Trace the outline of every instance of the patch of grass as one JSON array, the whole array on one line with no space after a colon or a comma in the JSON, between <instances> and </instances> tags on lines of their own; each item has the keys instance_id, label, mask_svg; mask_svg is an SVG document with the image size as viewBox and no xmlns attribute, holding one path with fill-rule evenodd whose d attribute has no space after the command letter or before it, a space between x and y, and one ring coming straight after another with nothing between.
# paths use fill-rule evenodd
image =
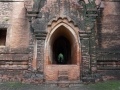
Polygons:
<instances>
[{"instance_id":1,"label":"patch of grass","mask_svg":"<svg viewBox=\"0 0 120 90\"><path fill-rule=\"evenodd\" d=\"M110 81L103 82L92 84L86 85L84 86L90 90L120 90L120 81L112 80Z\"/></svg>"},{"instance_id":2,"label":"patch of grass","mask_svg":"<svg viewBox=\"0 0 120 90\"><path fill-rule=\"evenodd\" d=\"M9 18L5 18L5 21L9 21Z\"/></svg>"},{"instance_id":3,"label":"patch of grass","mask_svg":"<svg viewBox=\"0 0 120 90\"><path fill-rule=\"evenodd\" d=\"M24 84L20 82L6 82L4 85L10 88L19 88L24 86Z\"/></svg>"},{"instance_id":4,"label":"patch of grass","mask_svg":"<svg viewBox=\"0 0 120 90\"><path fill-rule=\"evenodd\" d=\"M79 89L74 89L72 86L73 89L70 88L70 90L120 90L120 81L114 80L109 81L101 82L93 84L83 85L78 87L74 87ZM2 87L7 88L9 89L3 89L6 90L24 90L22 89L29 90L45 90L43 89L44 85L40 85L28 84L24 84L20 82L7 82L0 85L0 90L1 90ZM52 85L47 85L49 86L45 86L46 90L54 90L52 89L49 88L52 87L51 88L55 88L54 89L55 90L58 90L57 87L53 87L50 86ZM61 89L60 90L64 90L62 89Z\"/></svg>"}]
</instances>

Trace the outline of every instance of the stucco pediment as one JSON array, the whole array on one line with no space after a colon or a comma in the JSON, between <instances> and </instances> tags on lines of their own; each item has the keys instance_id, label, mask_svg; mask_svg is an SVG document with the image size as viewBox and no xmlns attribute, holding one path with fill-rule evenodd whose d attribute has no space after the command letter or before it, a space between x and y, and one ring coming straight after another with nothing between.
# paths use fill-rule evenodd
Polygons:
<instances>
[{"instance_id":1,"label":"stucco pediment","mask_svg":"<svg viewBox=\"0 0 120 90\"><path fill-rule=\"evenodd\" d=\"M32 26L34 29L35 30L39 30L43 29L42 30L46 28L50 21L56 18L58 19L59 18L64 18L69 17L71 21L72 20L74 23L75 21L75 25L79 25L81 28L80 24L81 26L82 16L82 7L78 2L77 0L25 0L25 6L27 10L27 16L30 17L30 21L32 17L38 17L35 19L36 18L32 19Z\"/></svg>"},{"instance_id":2,"label":"stucco pediment","mask_svg":"<svg viewBox=\"0 0 120 90\"><path fill-rule=\"evenodd\" d=\"M46 0L24 0L24 3L27 10L28 11L38 12L41 7L43 7L44 4Z\"/></svg>"},{"instance_id":3,"label":"stucco pediment","mask_svg":"<svg viewBox=\"0 0 120 90\"><path fill-rule=\"evenodd\" d=\"M65 18L69 17L71 22L72 20L76 26L77 25L79 28L79 29L84 31L85 30L89 29L89 32L94 26L94 22L92 22L96 20L92 20L97 17L97 6L95 1L91 2L90 2L87 4L83 1L78 2L78 0L25 0L25 5L27 9L27 13L28 19L29 17L31 21L32 19L32 26L35 32L35 30L41 31L42 30L46 31L47 26L51 20L61 18ZM36 18L31 18L34 17ZM95 11L96 13L94 13Z\"/></svg>"},{"instance_id":4,"label":"stucco pediment","mask_svg":"<svg viewBox=\"0 0 120 90\"><path fill-rule=\"evenodd\" d=\"M36 20L32 21L32 26L34 30L34 31L39 32L37 31L41 32L39 31L44 31L46 27L46 23L44 19L40 18L38 19L34 19Z\"/></svg>"},{"instance_id":5,"label":"stucco pediment","mask_svg":"<svg viewBox=\"0 0 120 90\"><path fill-rule=\"evenodd\" d=\"M33 0L24 0L24 4L26 9L28 10L26 11L29 11L33 9Z\"/></svg>"}]
</instances>

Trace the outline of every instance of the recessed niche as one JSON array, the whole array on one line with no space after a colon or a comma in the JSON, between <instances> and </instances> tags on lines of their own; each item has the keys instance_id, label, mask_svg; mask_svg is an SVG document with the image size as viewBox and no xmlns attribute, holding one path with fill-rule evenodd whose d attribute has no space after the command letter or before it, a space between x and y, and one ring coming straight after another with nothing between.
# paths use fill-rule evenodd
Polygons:
<instances>
[{"instance_id":1,"label":"recessed niche","mask_svg":"<svg viewBox=\"0 0 120 90\"><path fill-rule=\"evenodd\" d=\"M55 64L63 65L70 64L77 64L77 55L76 57L77 53L77 50L76 41L73 35L70 31L69 29L62 25L61 26L57 28L51 37L50 44L50 56L49 56L51 60L49 61L52 61L48 63ZM60 58L58 58L60 53L62 53L62 54L64 58L62 62L58 59Z\"/></svg>"},{"instance_id":2,"label":"recessed niche","mask_svg":"<svg viewBox=\"0 0 120 90\"><path fill-rule=\"evenodd\" d=\"M0 29L0 46L5 46L6 44L6 39L7 29Z\"/></svg>"}]
</instances>

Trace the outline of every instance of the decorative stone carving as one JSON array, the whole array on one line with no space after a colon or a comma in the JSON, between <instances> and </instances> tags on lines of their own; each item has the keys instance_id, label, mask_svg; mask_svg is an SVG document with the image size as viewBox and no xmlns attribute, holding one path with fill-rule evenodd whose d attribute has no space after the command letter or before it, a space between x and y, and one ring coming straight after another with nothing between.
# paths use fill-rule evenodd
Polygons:
<instances>
[{"instance_id":1,"label":"decorative stone carving","mask_svg":"<svg viewBox=\"0 0 120 90\"><path fill-rule=\"evenodd\" d=\"M27 11L32 11L33 7L33 0L24 0L25 8L26 6Z\"/></svg>"},{"instance_id":2,"label":"decorative stone carving","mask_svg":"<svg viewBox=\"0 0 120 90\"><path fill-rule=\"evenodd\" d=\"M89 81L89 79L90 77L92 81L92 78L94 81L94 77L93 79L92 74L96 73L97 68L96 70L95 67L96 69L96 61L95 63L96 57L96 46L95 33L96 33L94 28L95 26L96 17L98 16L98 11L97 13L98 9L97 11L98 8L95 2L95 0L89 1L91 0L79 0L79 2L83 7L83 19L84 25L83 23L84 31L86 31L82 33L80 32L81 39L82 45L82 60L83 58L82 65L82 70L83 80L85 80L85 79Z\"/></svg>"},{"instance_id":3,"label":"decorative stone carving","mask_svg":"<svg viewBox=\"0 0 120 90\"><path fill-rule=\"evenodd\" d=\"M29 13L29 11L38 12L41 7L43 7L44 4L46 0L24 0L24 3L27 10Z\"/></svg>"},{"instance_id":4,"label":"decorative stone carving","mask_svg":"<svg viewBox=\"0 0 120 90\"><path fill-rule=\"evenodd\" d=\"M46 41L42 40L37 40L37 70L41 72L42 74L43 72L43 68L44 62L43 64L44 60L43 62L44 58L44 42Z\"/></svg>"},{"instance_id":5,"label":"decorative stone carving","mask_svg":"<svg viewBox=\"0 0 120 90\"><path fill-rule=\"evenodd\" d=\"M35 38L33 34L34 33L30 33L29 48L29 54L28 65L28 69L31 70L32 70L32 63L34 52L34 46Z\"/></svg>"},{"instance_id":6,"label":"decorative stone carving","mask_svg":"<svg viewBox=\"0 0 120 90\"><path fill-rule=\"evenodd\" d=\"M34 32L40 32L46 30L46 25L47 25L44 18L37 18L39 19L34 19L36 20L32 21L32 26L34 30Z\"/></svg>"},{"instance_id":7,"label":"decorative stone carving","mask_svg":"<svg viewBox=\"0 0 120 90\"><path fill-rule=\"evenodd\" d=\"M86 1L87 0L81 0L83 1L79 0L79 2L83 7L83 12L84 26L85 30L90 30L94 28L94 23L96 19L96 16L98 16L97 11L97 6L95 2L95 0L91 1L88 0L87 4Z\"/></svg>"},{"instance_id":8,"label":"decorative stone carving","mask_svg":"<svg viewBox=\"0 0 120 90\"><path fill-rule=\"evenodd\" d=\"M94 61L94 57L91 57L89 56L94 54L89 51L93 49L95 51L93 48L94 45L89 42L95 42L95 39L93 39L94 33L92 29L93 29L95 20L97 15L97 9L96 5L94 1L91 3L85 4L84 2L80 1L82 4L77 3L79 2L74 2L71 0L48 0L46 4L45 5L45 1L41 0L35 0L29 3L28 2L28 6L30 6L31 10L27 7L28 18L29 18L31 22L31 26L33 30L33 34L37 40L37 70L43 73L43 69L44 51L44 44L47 32L47 25L50 25L50 22L54 22L54 20L58 20L59 18L64 19L64 18L68 18L70 22L71 21L74 22L75 25L79 27L80 31L80 35L82 43L82 59L83 59L82 63L82 67L83 75L85 75L85 76L89 74L91 70L90 65L91 61ZM32 67L30 63L31 62L33 58L32 54L33 49L31 49L31 50L29 53L29 67ZM33 47L34 47L32 43L30 44L30 48ZM29 41L32 42L32 40ZM82 14L83 13L85 14Z\"/></svg>"},{"instance_id":9,"label":"decorative stone carving","mask_svg":"<svg viewBox=\"0 0 120 90\"><path fill-rule=\"evenodd\" d=\"M41 7L43 7L46 0L34 0L33 10L38 12Z\"/></svg>"}]
</instances>

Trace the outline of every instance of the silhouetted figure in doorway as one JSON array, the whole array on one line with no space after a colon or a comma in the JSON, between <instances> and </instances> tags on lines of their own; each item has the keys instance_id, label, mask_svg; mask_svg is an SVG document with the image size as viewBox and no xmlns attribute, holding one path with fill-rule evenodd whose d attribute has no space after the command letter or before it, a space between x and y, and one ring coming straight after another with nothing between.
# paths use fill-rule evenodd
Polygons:
<instances>
[{"instance_id":1,"label":"silhouetted figure in doorway","mask_svg":"<svg viewBox=\"0 0 120 90\"><path fill-rule=\"evenodd\" d=\"M64 57L62 53L61 52L58 56L58 63L60 64L64 64Z\"/></svg>"}]
</instances>

